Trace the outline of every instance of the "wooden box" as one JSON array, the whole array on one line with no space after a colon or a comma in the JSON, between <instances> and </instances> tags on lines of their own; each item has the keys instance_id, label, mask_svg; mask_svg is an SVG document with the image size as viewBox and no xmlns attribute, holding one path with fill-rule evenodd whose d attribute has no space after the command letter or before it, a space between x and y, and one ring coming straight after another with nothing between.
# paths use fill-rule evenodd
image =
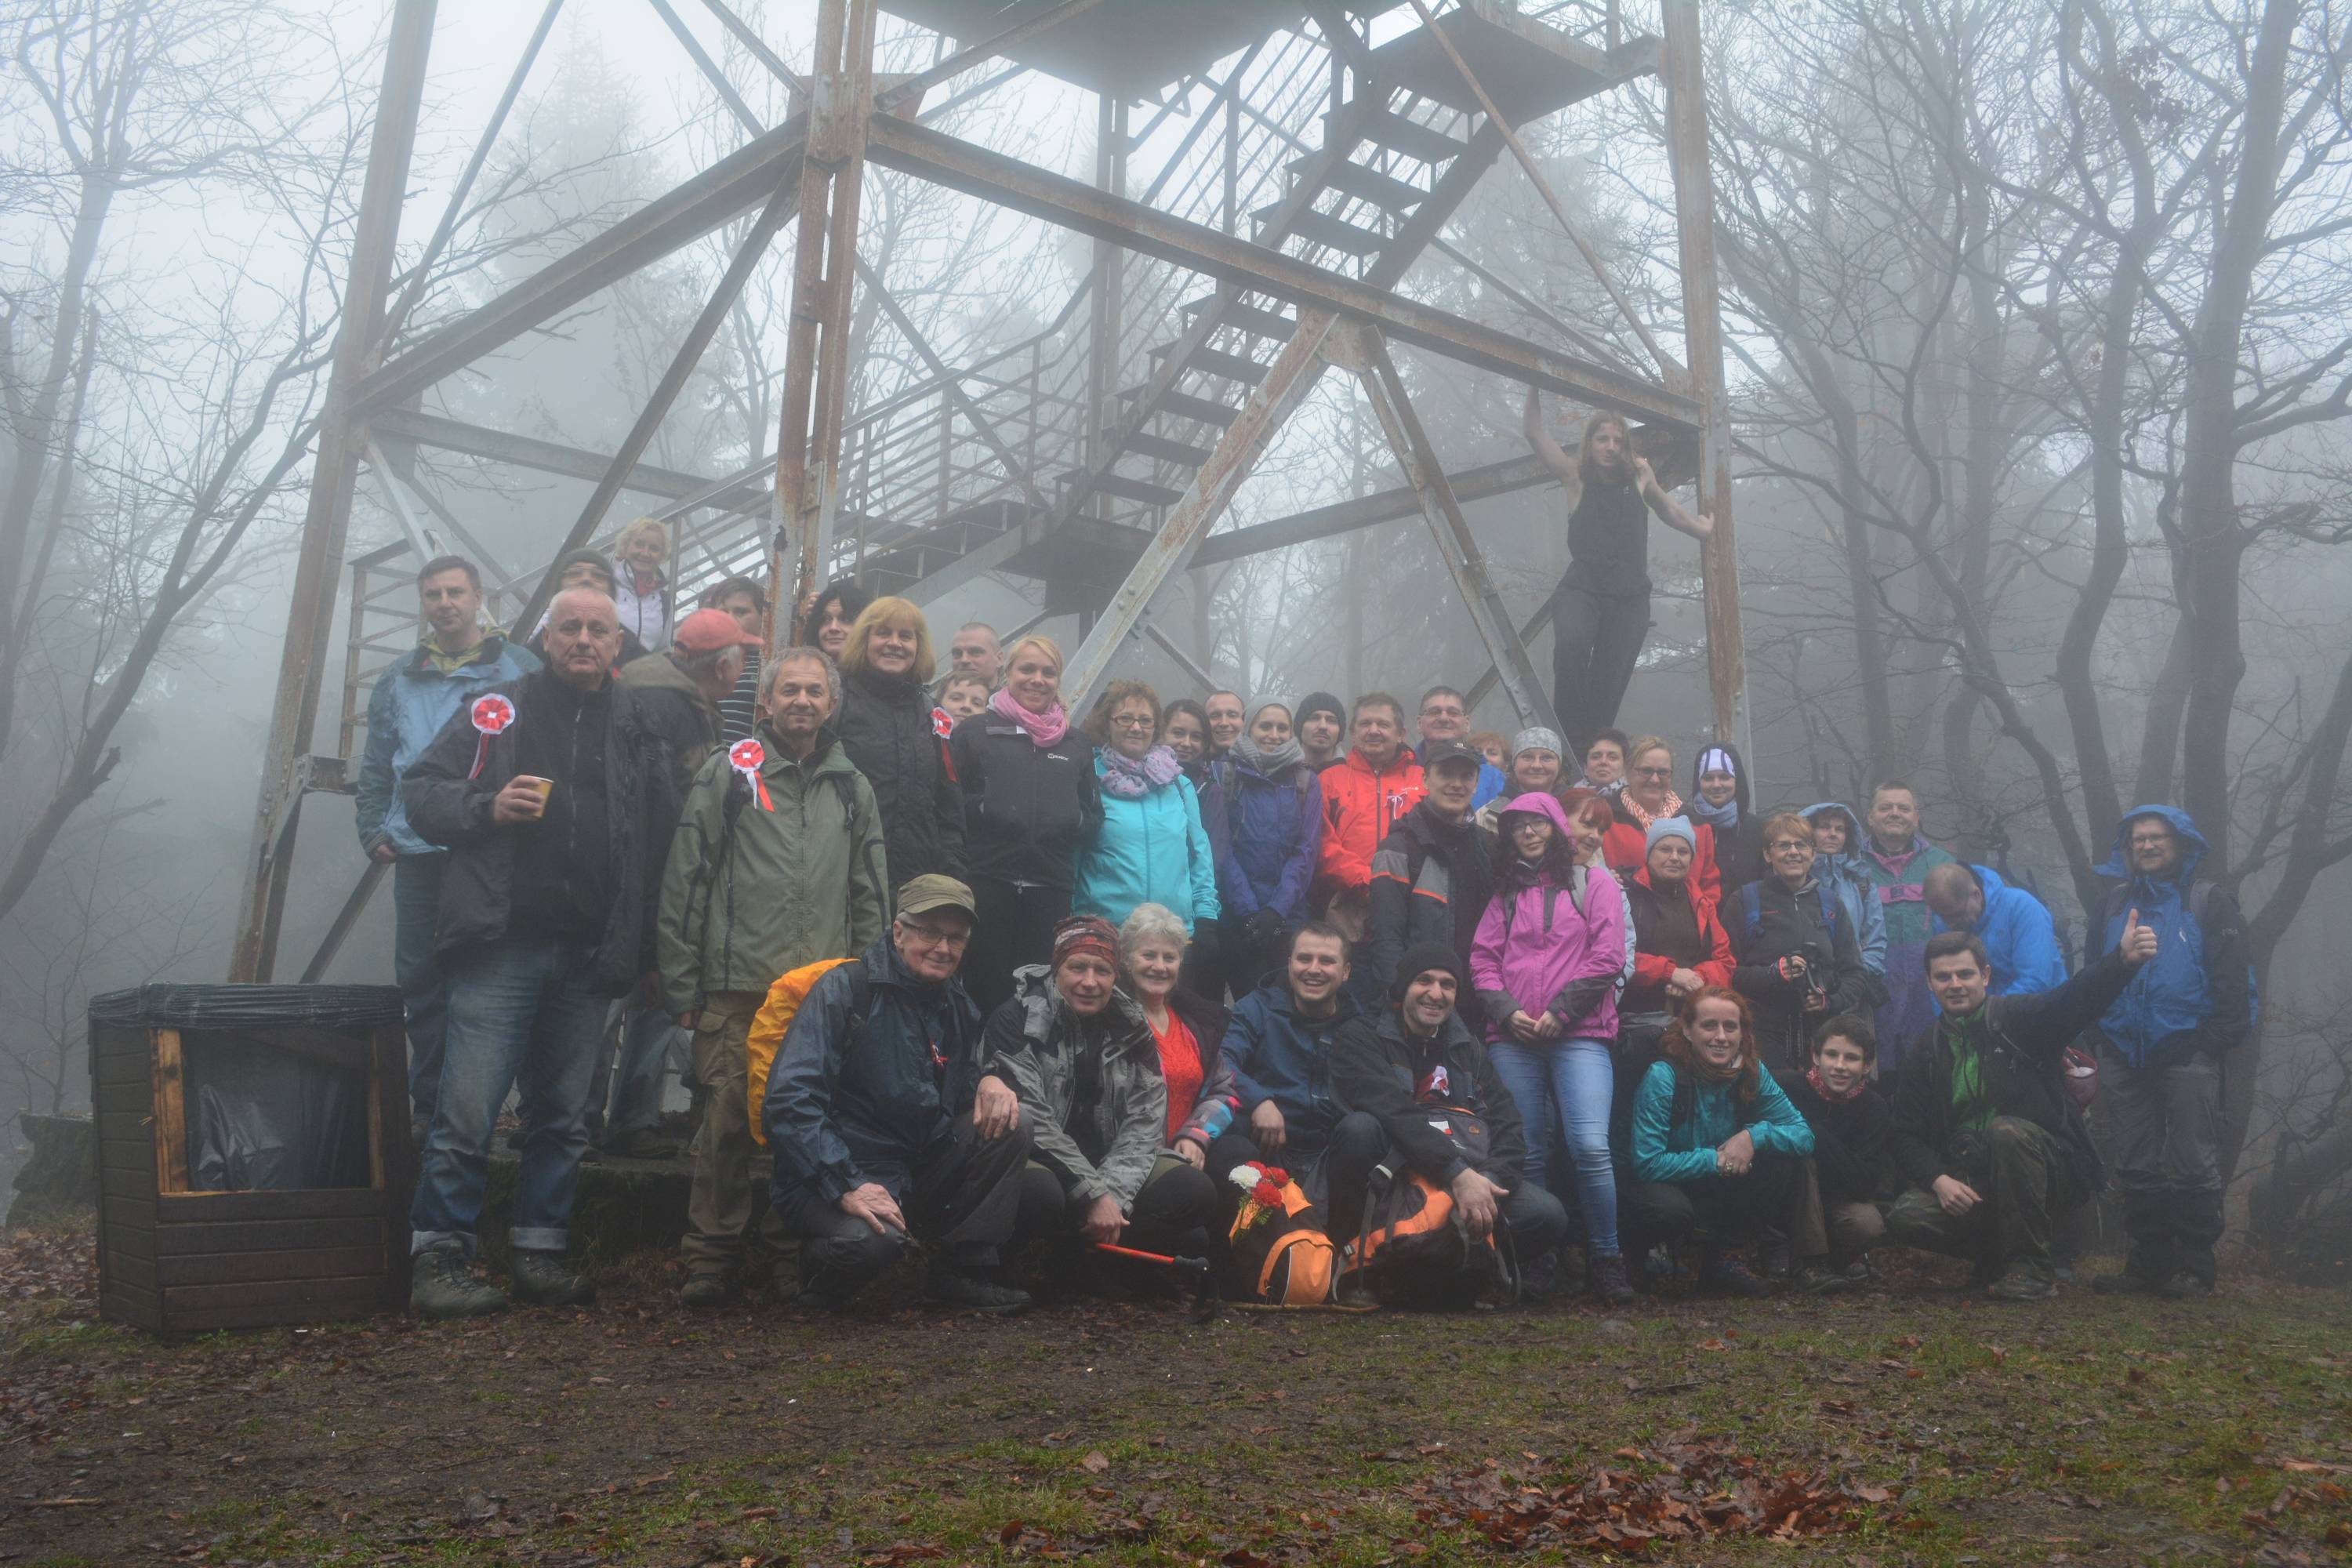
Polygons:
<instances>
[{"instance_id":1,"label":"wooden box","mask_svg":"<svg viewBox=\"0 0 2352 1568\"><path fill-rule=\"evenodd\" d=\"M383 986L151 985L92 999L89 1035L100 1170L100 1315L163 1334L359 1317L404 1305L409 1272L408 1205L413 1180L401 993Z\"/></svg>"}]
</instances>

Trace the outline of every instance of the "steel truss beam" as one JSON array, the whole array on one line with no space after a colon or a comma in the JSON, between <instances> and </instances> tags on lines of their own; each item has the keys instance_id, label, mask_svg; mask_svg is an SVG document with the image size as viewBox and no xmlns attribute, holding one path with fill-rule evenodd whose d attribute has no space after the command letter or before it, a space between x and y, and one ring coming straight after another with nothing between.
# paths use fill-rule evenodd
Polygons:
<instances>
[{"instance_id":1,"label":"steel truss beam","mask_svg":"<svg viewBox=\"0 0 2352 1568\"><path fill-rule=\"evenodd\" d=\"M873 124L867 155L875 163L1208 275L1227 286L1267 293L1290 303L1328 310L1376 325L1386 337L1591 405L1613 407L1686 433L1699 429L1699 406L1695 399L1656 382L1581 358L1543 349L1506 332L1090 186L919 125L878 118Z\"/></svg>"}]
</instances>

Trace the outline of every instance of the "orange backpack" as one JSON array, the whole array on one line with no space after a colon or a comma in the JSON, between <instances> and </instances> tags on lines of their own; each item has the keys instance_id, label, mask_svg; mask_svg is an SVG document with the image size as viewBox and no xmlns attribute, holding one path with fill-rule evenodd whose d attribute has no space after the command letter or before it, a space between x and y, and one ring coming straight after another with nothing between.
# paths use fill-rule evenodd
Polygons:
<instances>
[{"instance_id":1,"label":"orange backpack","mask_svg":"<svg viewBox=\"0 0 2352 1568\"><path fill-rule=\"evenodd\" d=\"M854 958L824 959L792 970L774 981L747 1035L747 1110L752 1138L764 1148L766 1142L762 1120L765 1095L775 1056L795 1016L821 976L844 963L859 964L853 973L852 1027L860 1025L866 1010L868 994L862 963Z\"/></svg>"},{"instance_id":2,"label":"orange backpack","mask_svg":"<svg viewBox=\"0 0 2352 1568\"><path fill-rule=\"evenodd\" d=\"M1318 1208L1295 1180L1283 1173L1273 1206L1245 1195L1237 1211L1228 1237L1238 1287L1255 1299L1278 1307L1320 1306L1330 1299L1335 1282L1336 1248L1324 1230ZM1263 1164L1235 1166L1235 1178L1249 1171L1280 1174Z\"/></svg>"}]
</instances>

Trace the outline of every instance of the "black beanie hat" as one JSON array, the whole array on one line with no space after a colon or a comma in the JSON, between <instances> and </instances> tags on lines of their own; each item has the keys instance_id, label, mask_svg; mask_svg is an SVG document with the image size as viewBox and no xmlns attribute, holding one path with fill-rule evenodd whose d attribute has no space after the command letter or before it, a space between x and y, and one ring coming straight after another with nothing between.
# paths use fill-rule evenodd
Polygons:
<instances>
[{"instance_id":1,"label":"black beanie hat","mask_svg":"<svg viewBox=\"0 0 2352 1568\"><path fill-rule=\"evenodd\" d=\"M1425 942L1408 948L1402 957L1388 992L1391 1003L1401 1004L1412 981L1423 973L1433 970L1442 970L1454 976L1457 985L1457 1000L1463 982L1463 969L1458 954L1449 946L1442 942Z\"/></svg>"},{"instance_id":2,"label":"black beanie hat","mask_svg":"<svg viewBox=\"0 0 2352 1568\"><path fill-rule=\"evenodd\" d=\"M1314 712L1327 711L1338 718L1344 731L1347 722L1347 715L1343 706L1336 695L1324 691L1316 691L1308 695L1298 706L1294 715L1294 727L1304 722L1307 717Z\"/></svg>"}]
</instances>

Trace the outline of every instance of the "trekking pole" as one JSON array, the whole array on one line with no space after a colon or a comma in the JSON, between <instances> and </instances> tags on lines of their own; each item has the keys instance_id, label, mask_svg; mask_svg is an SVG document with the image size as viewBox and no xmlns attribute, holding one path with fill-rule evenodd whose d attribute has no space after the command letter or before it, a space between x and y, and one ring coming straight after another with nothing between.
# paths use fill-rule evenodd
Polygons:
<instances>
[{"instance_id":1,"label":"trekking pole","mask_svg":"<svg viewBox=\"0 0 2352 1568\"><path fill-rule=\"evenodd\" d=\"M1216 1314L1213 1272L1207 1258L1159 1254L1099 1241L1091 1244L1096 1252L1169 1268L1180 1281L1186 1282L1192 1295L1192 1317L1195 1322L1205 1322Z\"/></svg>"}]
</instances>

